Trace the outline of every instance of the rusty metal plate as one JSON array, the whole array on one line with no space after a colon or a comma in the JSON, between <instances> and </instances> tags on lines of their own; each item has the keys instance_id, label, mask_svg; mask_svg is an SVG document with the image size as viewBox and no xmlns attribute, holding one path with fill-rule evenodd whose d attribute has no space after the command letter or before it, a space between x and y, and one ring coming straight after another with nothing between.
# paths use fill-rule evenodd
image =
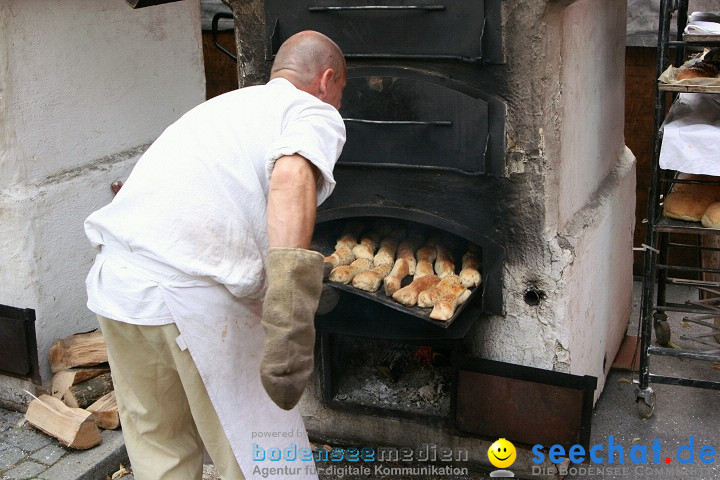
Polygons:
<instances>
[{"instance_id":1,"label":"rusty metal plate","mask_svg":"<svg viewBox=\"0 0 720 480\"><path fill-rule=\"evenodd\" d=\"M566 446L589 443L590 423L593 393L596 385L595 377L582 377L497 362L483 361L479 369L484 371L457 370L455 419L456 427L461 431L493 438L503 437L515 442L531 445L537 444L550 445L558 444ZM490 368L482 368L486 364Z\"/></svg>"}]
</instances>

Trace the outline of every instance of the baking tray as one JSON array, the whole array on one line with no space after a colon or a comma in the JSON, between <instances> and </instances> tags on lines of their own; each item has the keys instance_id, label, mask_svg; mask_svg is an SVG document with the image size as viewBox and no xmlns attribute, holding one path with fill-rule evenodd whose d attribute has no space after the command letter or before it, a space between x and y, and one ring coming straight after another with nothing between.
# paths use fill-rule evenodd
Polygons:
<instances>
[{"instance_id":1,"label":"baking tray","mask_svg":"<svg viewBox=\"0 0 720 480\"><path fill-rule=\"evenodd\" d=\"M484 282L474 288L470 289L471 294L466 301L457 308L453 316L448 321L441 321L435 320L429 317L432 308L408 307L401 304L386 296L381 285L380 289L376 292L369 292L358 289L351 285L341 284L324 279L326 283L335 289L340 290L368 299L399 311L416 317L442 328L448 328L453 322L471 302L473 302L476 296L482 297L484 288ZM410 283L407 279L403 282L403 286Z\"/></svg>"},{"instance_id":2,"label":"baking tray","mask_svg":"<svg viewBox=\"0 0 720 480\"><path fill-rule=\"evenodd\" d=\"M448 328L470 304L476 301L482 301L486 279L485 274L482 270L482 252L480 252L481 264L480 269L483 280L479 286L469 289L471 293L467 300L457 308L453 316L447 321L434 320L429 317L432 308L408 307L397 302L385 295L382 284L377 292L367 292L356 288L351 285L332 282L325 278L324 282L335 289L353 294L423 320L441 328ZM331 255L335 250L334 246L339 235L338 230L328 229L324 230L318 229L313 239L312 248L326 256ZM433 229L434 233L440 234L456 246L453 250L456 259L460 259L465 252L460 246L462 242L457 241L452 234ZM412 282L412 276L406 276L402 283L403 287Z\"/></svg>"}]
</instances>

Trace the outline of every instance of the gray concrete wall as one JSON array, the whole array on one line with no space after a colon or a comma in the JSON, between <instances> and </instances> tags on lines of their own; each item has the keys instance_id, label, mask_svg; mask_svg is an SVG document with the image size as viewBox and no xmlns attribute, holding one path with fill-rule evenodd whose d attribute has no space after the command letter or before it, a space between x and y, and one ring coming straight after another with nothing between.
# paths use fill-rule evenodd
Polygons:
<instances>
[{"instance_id":1,"label":"gray concrete wall","mask_svg":"<svg viewBox=\"0 0 720 480\"><path fill-rule=\"evenodd\" d=\"M50 378L47 354L50 344L58 338L97 327L93 314L87 310L84 280L95 255L82 230L82 222L89 213L112 200L111 182L125 178L144 148L185 111L204 100L204 77L198 0L194 0L135 10L122 0L44 2L40 0L8 0L0 3L0 123L0 215L3 224L0 242L0 303L36 309L38 354L44 383ZM15 398L17 381L0 377L0 398Z\"/></svg>"}]
</instances>

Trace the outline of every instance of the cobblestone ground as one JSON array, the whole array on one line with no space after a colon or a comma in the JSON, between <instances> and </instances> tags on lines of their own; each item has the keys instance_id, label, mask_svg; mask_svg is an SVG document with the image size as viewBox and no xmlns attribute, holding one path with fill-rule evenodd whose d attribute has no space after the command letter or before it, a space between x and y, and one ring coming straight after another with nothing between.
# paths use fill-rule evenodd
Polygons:
<instances>
[{"instance_id":1,"label":"cobblestone ground","mask_svg":"<svg viewBox=\"0 0 720 480\"><path fill-rule=\"evenodd\" d=\"M121 433L116 431L103 431L103 444L92 449L81 451L66 448L58 444L57 440L33 428L26 422L22 413L0 408L0 479L5 480L65 480L76 477L77 467L80 463L99 480L105 480L115 475L115 479L134 480L131 465L113 464L102 469L95 468L96 462L105 457L107 453L103 448L123 448ZM486 474L471 471L461 474L415 474L411 472L423 472L422 468L428 468L427 464L411 464L400 462L386 462L381 465L360 465L356 462L321 462L317 464L319 480L366 480L370 479L383 480L477 480L481 478L488 478ZM221 480L217 470L211 465L205 465L204 469L203 480ZM468 469L466 465L456 465L456 467ZM329 449L330 445L315 447Z\"/></svg>"},{"instance_id":2,"label":"cobblestone ground","mask_svg":"<svg viewBox=\"0 0 720 480\"><path fill-rule=\"evenodd\" d=\"M51 470L62 458L71 453L71 451L62 447L53 439L29 426L25 421L22 413L2 409L0 413L0 470L3 480L8 480L34 478Z\"/></svg>"}]
</instances>

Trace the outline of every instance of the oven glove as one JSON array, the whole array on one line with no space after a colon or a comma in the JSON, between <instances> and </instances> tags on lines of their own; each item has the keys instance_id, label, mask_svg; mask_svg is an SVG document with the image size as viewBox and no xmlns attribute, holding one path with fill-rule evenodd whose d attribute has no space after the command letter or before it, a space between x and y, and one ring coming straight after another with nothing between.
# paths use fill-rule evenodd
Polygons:
<instances>
[{"instance_id":1,"label":"oven glove","mask_svg":"<svg viewBox=\"0 0 720 480\"><path fill-rule=\"evenodd\" d=\"M274 247L269 250L266 266L267 290L264 300L262 319L262 324L265 334L260 369L261 381L270 398L282 409L289 410L295 406L301 397L313 370L315 337L314 316L317 309L322 287L324 256L317 252L295 248L278 248Z\"/></svg>"}]
</instances>

